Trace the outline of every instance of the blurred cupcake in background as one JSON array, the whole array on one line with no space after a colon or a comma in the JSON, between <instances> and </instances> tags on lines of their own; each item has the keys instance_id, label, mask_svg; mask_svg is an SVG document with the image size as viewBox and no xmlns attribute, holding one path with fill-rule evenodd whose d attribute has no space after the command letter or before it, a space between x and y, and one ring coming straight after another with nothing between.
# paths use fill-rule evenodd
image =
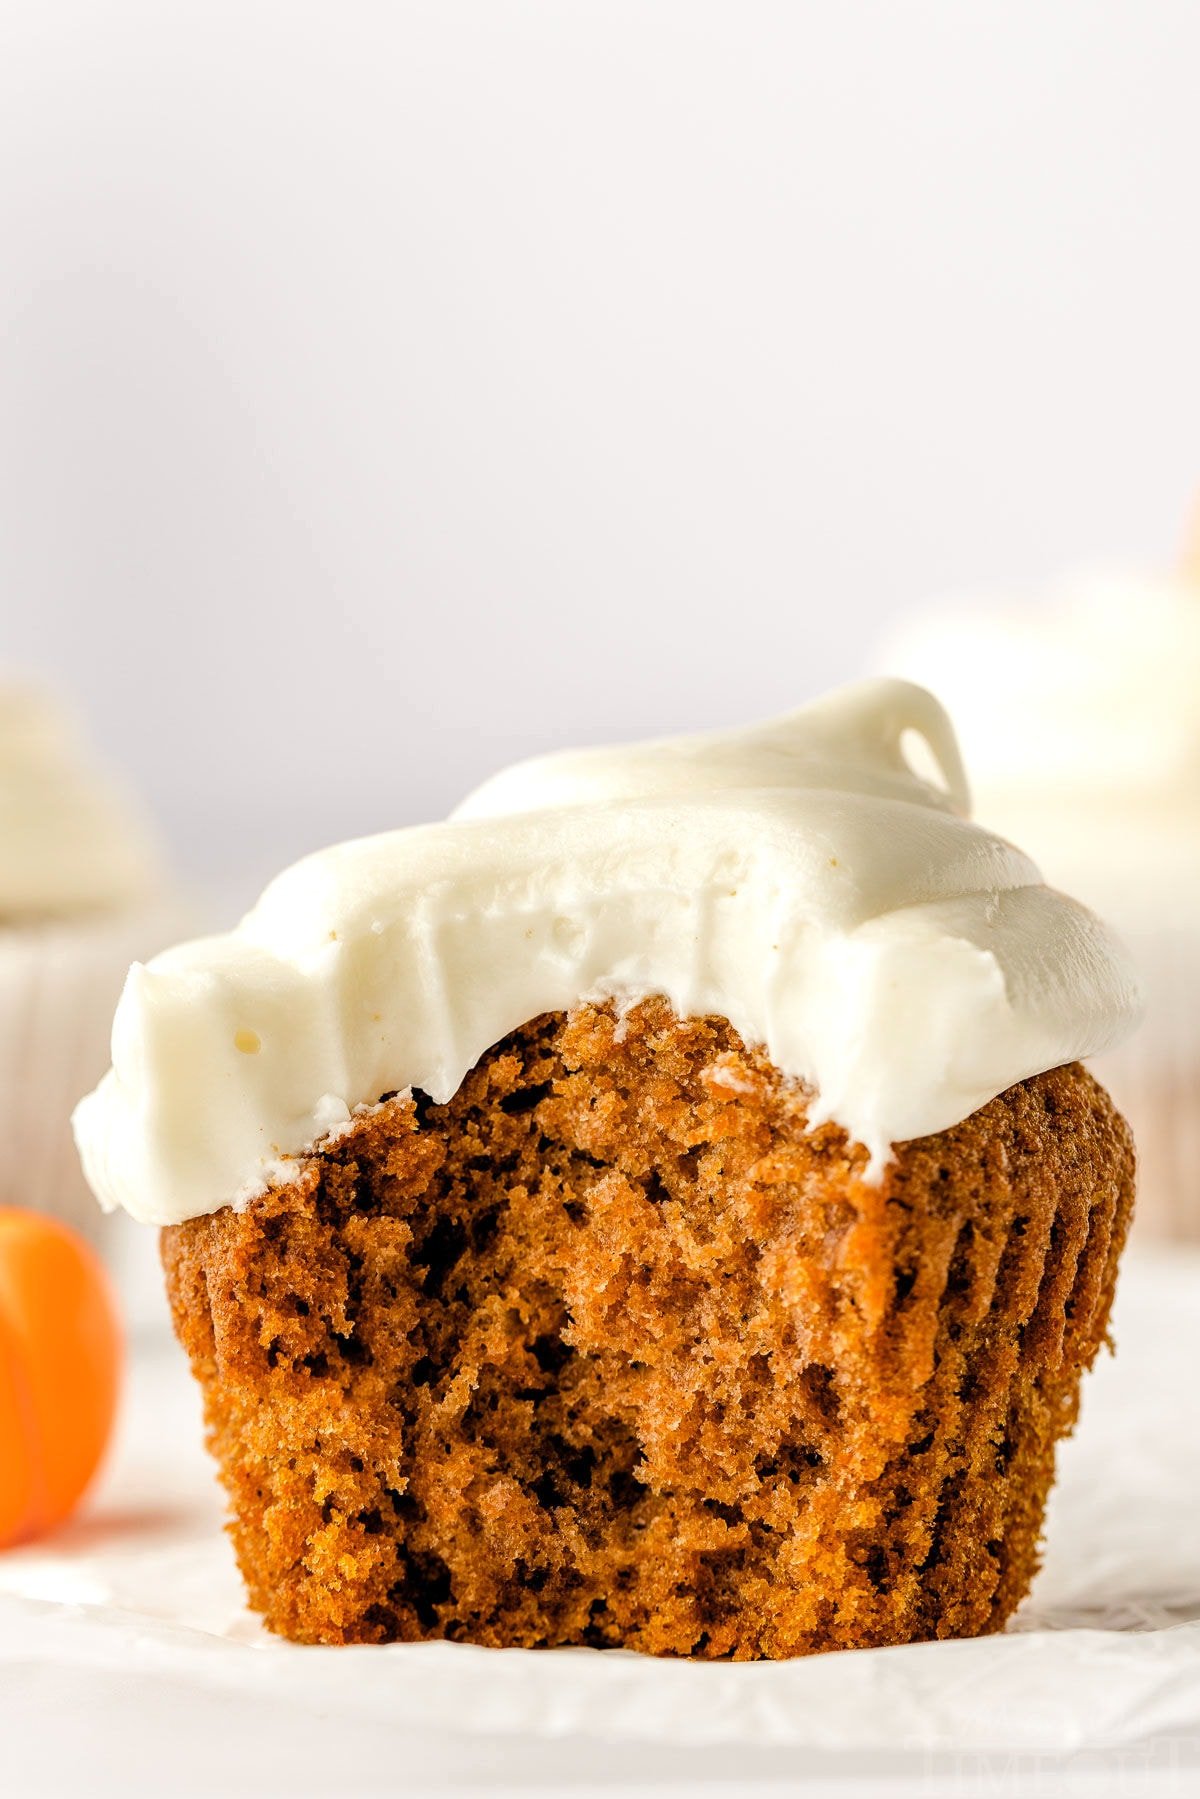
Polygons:
<instances>
[{"instance_id":1,"label":"blurred cupcake in background","mask_svg":"<svg viewBox=\"0 0 1200 1799\"><path fill-rule=\"evenodd\" d=\"M132 1271L125 1263L131 1247L119 1225L101 1214L82 1177L69 1127L70 1111L107 1065L113 1011L130 963L162 948L191 923L169 884L160 850L138 809L100 767L65 709L34 685L0 679L0 1204L51 1213L79 1229L107 1256L128 1294Z\"/></svg>"},{"instance_id":2,"label":"blurred cupcake in background","mask_svg":"<svg viewBox=\"0 0 1200 1799\"><path fill-rule=\"evenodd\" d=\"M1026 847L1051 882L1082 899L1120 928L1147 981L1148 1018L1134 1043L1097 1060L1096 1070L1133 1126L1139 1154L1137 1235L1200 1239L1200 667L1200 510L1187 551L1174 573L1097 572L1066 579L1039 596L930 610L911 620L880 648L880 670L921 680L950 710L972 775L974 817Z\"/></svg>"}]
</instances>

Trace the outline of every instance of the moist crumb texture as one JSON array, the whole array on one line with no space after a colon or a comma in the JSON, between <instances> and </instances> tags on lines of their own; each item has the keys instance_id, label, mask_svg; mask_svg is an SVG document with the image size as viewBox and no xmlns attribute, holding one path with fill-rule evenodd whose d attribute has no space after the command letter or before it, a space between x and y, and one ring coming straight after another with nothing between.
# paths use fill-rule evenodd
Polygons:
<instances>
[{"instance_id":1,"label":"moist crumb texture","mask_svg":"<svg viewBox=\"0 0 1200 1799\"><path fill-rule=\"evenodd\" d=\"M718 1018L678 1020L661 1000L619 1019L604 1006L538 1018L488 1051L447 1105L393 1096L240 1214L228 1208L162 1232L174 1323L204 1391L209 1438L231 1501L233 1540L252 1603L283 1636L314 1644L448 1638L489 1645L625 1647L661 1655L750 1659L997 1630L1030 1585L1057 1440L1074 1424L1081 1375L1102 1342L1132 1197L1133 1153L1127 1129L1094 1079L1077 1064L1020 1083L947 1132L902 1145L881 1186L865 1184L865 1158L834 1125L807 1130L807 1096Z\"/></svg>"}]
</instances>

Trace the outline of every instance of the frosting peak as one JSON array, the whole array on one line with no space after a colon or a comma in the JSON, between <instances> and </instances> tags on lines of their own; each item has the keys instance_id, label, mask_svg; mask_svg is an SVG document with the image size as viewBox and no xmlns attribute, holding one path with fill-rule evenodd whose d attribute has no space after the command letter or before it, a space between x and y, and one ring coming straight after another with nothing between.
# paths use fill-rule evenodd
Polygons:
<instances>
[{"instance_id":1,"label":"frosting peak","mask_svg":"<svg viewBox=\"0 0 1200 1799\"><path fill-rule=\"evenodd\" d=\"M1048 589L1038 600L933 609L906 626L883 649L880 659L891 673L925 672L961 716L961 732L970 766L982 793L1050 789L1057 805L1093 805L1110 817L1114 806L1195 811L1200 791L1200 719L1194 699L1200 675L1200 584L1185 578L1112 573L1081 573Z\"/></svg>"},{"instance_id":2,"label":"frosting peak","mask_svg":"<svg viewBox=\"0 0 1200 1799\"><path fill-rule=\"evenodd\" d=\"M1016 1080L1107 1046L1134 1021L1139 986L1120 948L1088 911L1042 885L1037 868L1009 844L966 821L967 791L950 722L930 694L900 681L853 686L763 727L540 758L499 774L469 797L449 821L341 845L308 858L278 878L233 933L176 948L132 970L114 1022L112 1071L75 1114L84 1166L102 1203L166 1223L246 1200L359 1107L413 1086L443 1103L490 1044L534 1016L607 995L623 1003L662 993L680 1014L718 1013L816 1092L814 1118L834 1118L884 1166L893 1142L947 1128ZM935 770L928 779L908 760L909 743Z\"/></svg>"},{"instance_id":3,"label":"frosting peak","mask_svg":"<svg viewBox=\"0 0 1200 1799\"><path fill-rule=\"evenodd\" d=\"M755 726L617 746L559 752L514 765L490 778L461 803L453 817L471 818L650 796L690 797L730 789L828 790L901 800L969 815L970 796L954 732L945 710L930 693L906 680L869 680L820 698L800 710ZM907 750L919 743L940 781L932 783L917 774Z\"/></svg>"}]
</instances>

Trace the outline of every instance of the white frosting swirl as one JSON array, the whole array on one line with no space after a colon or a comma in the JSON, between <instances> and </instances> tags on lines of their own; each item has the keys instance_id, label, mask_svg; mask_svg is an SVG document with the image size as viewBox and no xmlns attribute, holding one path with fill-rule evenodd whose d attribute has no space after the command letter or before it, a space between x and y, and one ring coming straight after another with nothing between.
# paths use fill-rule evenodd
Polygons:
<instances>
[{"instance_id":1,"label":"white frosting swirl","mask_svg":"<svg viewBox=\"0 0 1200 1799\"><path fill-rule=\"evenodd\" d=\"M1185 880L1193 907L1200 872L1200 566L1175 576L1094 572L1076 575L1047 590L1040 599L937 607L900 627L876 658L888 675L921 675L943 696L957 720L974 787L991 824L1028 845L1051 876L1134 915L1160 903L1170 885Z\"/></svg>"},{"instance_id":2,"label":"white frosting swirl","mask_svg":"<svg viewBox=\"0 0 1200 1799\"><path fill-rule=\"evenodd\" d=\"M75 1130L87 1173L102 1203L163 1224L245 1201L360 1107L414 1086L445 1102L486 1048L533 1016L606 995L624 1004L662 993L680 1014L719 1014L817 1093L813 1117L839 1121L883 1170L894 1142L946 1128L1019 1079L1107 1046L1134 1022L1139 985L1121 949L1088 911L1042 885L1036 868L1012 846L965 821L967 793L950 722L929 694L899 681L858 685L761 727L631 747L550 756L497 775L445 822L345 844L308 858L278 878L233 933L180 947L132 970L114 1022L112 1071L76 1111ZM909 733L923 741L941 779L920 779L904 755Z\"/></svg>"},{"instance_id":3,"label":"white frosting swirl","mask_svg":"<svg viewBox=\"0 0 1200 1799\"><path fill-rule=\"evenodd\" d=\"M44 694L29 686L0 686L0 922L21 922L122 907L149 897L161 887L161 870L148 830L128 800L101 773L64 712Z\"/></svg>"}]
</instances>

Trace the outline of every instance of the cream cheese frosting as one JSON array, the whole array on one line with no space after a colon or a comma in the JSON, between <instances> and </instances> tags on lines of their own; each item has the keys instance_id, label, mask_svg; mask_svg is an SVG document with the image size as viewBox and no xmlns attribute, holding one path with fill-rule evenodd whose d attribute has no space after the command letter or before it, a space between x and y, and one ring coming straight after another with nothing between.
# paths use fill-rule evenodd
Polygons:
<instances>
[{"instance_id":1,"label":"cream cheese frosting","mask_svg":"<svg viewBox=\"0 0 1200 1799\"><path fill-rule=\"evenodd\" d=\"M153 897L162 887L162 870L149 831L131 803L97 766L65 710L33 685L0 684L0 922L48 919L121 907Z\"/></svg>"},{"instance_id":2,"label":"cream cheese frosting","mask_svg":"<svg viewBox=\"0 0 1200 1799\"><path fill-rule=\"evenodd\" d=\"M551 755L501 773L471 795L448 821L343 844L307 858L279 877L233 932L177 947L131 970L113 1025L113 1069L74 1114L84 1168L102 1204L163 1224L246 1201L295 1169L292 1161L388 1093L415 1088L444 1103L487 1047L532 1017L606 996L623 1006L663 994L679 1014L720 1014L815 1094L811 1119L834 1119L869 1150L873 1175L881 1176L895 1142L948 1128L1017 1080L1107 1047L1135 1022L1140 984L1120 946L1089 911L1043 885L1036 866L1010 844L967 821L968 795L953 731L940 705L919 687L890 680L861 683L761 726L634 746ZM917 744L928 776L909 763Z\"/></svg>"}]
</instances>

